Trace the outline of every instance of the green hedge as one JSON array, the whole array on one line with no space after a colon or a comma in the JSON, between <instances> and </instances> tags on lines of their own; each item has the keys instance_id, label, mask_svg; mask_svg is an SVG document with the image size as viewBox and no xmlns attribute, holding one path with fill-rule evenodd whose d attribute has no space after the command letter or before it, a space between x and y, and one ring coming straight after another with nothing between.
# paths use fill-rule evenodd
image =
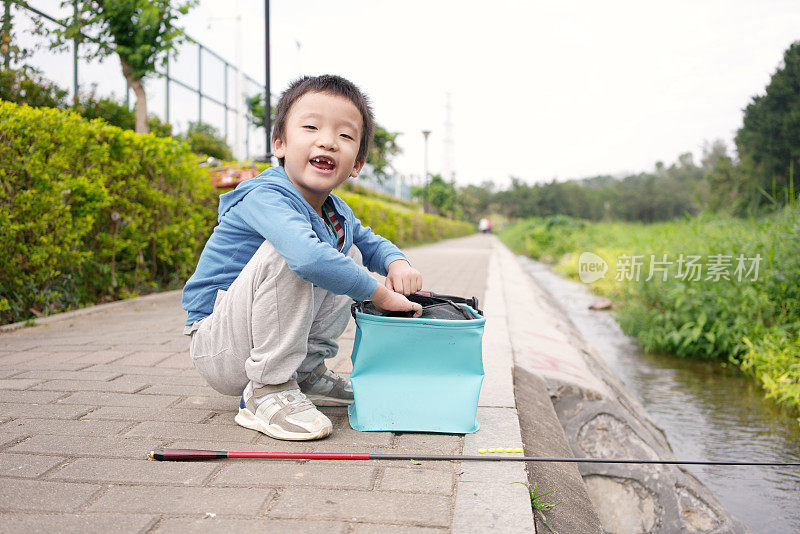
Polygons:
<instances>
[{"instance_id":1,"label":"green hedge","mask_svg":"<svg viewBox=\"0 0 800 534\"><path fill-rule=\"evenodd\" d=\"M404 247L449 238L462 236L474 233L475 227L470 223L448 219L437 216L425 214L396 205L357 194L337 190L336 194L342 198L353 210L355 215L365 224L369 225L374 232L388 239L400 247Z\"/></svg>"},{"instance_id":2,"label":"green hedge","mask_svg":"<svg viewBox=\"0 0 800 534\"><path fill-rule=\"evenodd\" d=\"M181 287L194 270L201 249L216 223L218 193L210 185L208 169L198 167L198 156L188 150L187 146L172 139L138 134L112 126L100 120L89 121L69 111L21 106L0 100L0 291L0 325L96 303L134 296L140 293ZM475 230L470 224L422 214L357 194L342 192L342 197L351 205L357 217L400 247L469 234Z\"/></svg>"},{"instance_id":3,"label":"green hedge","mask_svg":"<svg viewBox=\"0 0 800 534\"><path fill-rule=\"evenodd\" d=\"M74 113L46 108L33 108L0 101L0 250L0 320L6 323L102 301L124 298L143 291L179 286L191 273L198 254L215 220L216 196L209 182L207 171L198 167L198 157L173 139L137 134L112 126L100 120L87 121Z\"/></svg>"}]
</instances>

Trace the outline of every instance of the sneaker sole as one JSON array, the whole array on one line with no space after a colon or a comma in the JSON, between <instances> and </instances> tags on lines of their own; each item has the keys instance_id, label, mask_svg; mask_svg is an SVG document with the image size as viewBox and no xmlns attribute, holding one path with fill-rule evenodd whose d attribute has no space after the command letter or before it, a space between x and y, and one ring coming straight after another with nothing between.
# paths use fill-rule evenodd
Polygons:
<instances>
[{"instance_id":1,"label":"sneaker sole","mask_svg":"<svg viewBox=\"0 0 800 534\"><path fill-rule=\"evenodd\" d=\"M270 425L257 418L247 409L240 409L234 419L237 424L246 428L258 431L273 438L283 440L298 441L313 440L322 438L331 434L333 426L329 425L316 432L303 433L303 434L285 431L277 425Z\"/></svg>"},{"instance_id":2,"label":"sneaker sole","mask_svg":"<svg viewBox=\"0 0 800 534\"><path fill-rule=\"evenodd\" d=\"M341 399L332 397L328 397L323 395L305 394L309 401L311 401L315 406L326 407L348 406L354 403L354 399Z\"/></svg>"}]
</instances>

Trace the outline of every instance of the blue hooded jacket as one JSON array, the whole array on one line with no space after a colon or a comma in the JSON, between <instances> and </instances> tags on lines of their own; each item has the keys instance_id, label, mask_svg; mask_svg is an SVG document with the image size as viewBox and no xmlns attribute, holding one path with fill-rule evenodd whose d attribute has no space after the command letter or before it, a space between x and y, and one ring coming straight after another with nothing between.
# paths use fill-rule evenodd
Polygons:
<instances>
[{"instance_id":1,"label":"blue hooded jacket","mask_svg":"<svg viewBox=\"0 0 800 534\"><path fill-rule=\"evenodd\" d=\"M269 241L286 260L290 269L303 279L336 294L345 294L358 301L366 300L377 290L377 282L368 272L344 254L355 244L362 254L364 266L385 276L391 262L407 258L395 245L364 227L344 201L331 193L326 201L335 211L346 234L342 252L337 251L337 236L309 204L290 180L282 167L271 167L256 177L239 184L236 189L220 196L218 223L203 249L196 270L183 289L182 306L188 313L187 326L211 314L217 290L228 288L265 240Z\"/></svg>"}]
</instances>

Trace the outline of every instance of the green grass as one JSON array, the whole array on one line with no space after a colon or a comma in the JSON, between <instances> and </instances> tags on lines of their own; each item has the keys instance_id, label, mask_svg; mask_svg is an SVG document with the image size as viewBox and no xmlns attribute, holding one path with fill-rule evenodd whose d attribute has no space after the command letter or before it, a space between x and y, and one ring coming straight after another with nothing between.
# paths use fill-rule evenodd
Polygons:
<instances>
[{"instance_id":1,"label":"green grass","mask_svg":"<svg viewBox=\"0 0 800 534\"><path fill-rule=\"evenodd\" d=\"M530 497L532 508L536 514L537 512L552 534L557 534L553 527L544 513L550 511L558 505L562 503L562 501L556 502L555 503L545 498L552 494L556 490L540 493L537 485L533 480L532 475L529 482L515 482L524 485L527 489Z\"/></svg>"},{"instance_id":2,"label":"green grass","mask_svg":"<svg viewBox=\"0 0 800 534\"><path fill-rule=\"evenodd\" d=\"M579 279L578 265L581 252L594 252L610 265L606 277L590 285L593 291L614 300L618 320L626 334L636 337L645 351L669 353L688 358L732 361L759 382L768 397L795 411L800 407L800 255L800 206L794 205L755 220L708 215L656 224L618 223L589 223L561 216L544 219L525 220L507 228L499 235L513 250L552 264L555 271L574 279ZM640 281L616 279L618 259L624 255L642 255ZM699 281L677 278L677 261L681 254L699 256L703 270ZM712 255L731 256L727 272L731 280L707 278ZM738 255L743 255L746 267L753 266L748 258L761 257L758 275L742 276L738 282L735 270ZM657 261L667 254L667 281L662 281L658 272L647 282L652 254Z\"/></svg>"}]
</instances>

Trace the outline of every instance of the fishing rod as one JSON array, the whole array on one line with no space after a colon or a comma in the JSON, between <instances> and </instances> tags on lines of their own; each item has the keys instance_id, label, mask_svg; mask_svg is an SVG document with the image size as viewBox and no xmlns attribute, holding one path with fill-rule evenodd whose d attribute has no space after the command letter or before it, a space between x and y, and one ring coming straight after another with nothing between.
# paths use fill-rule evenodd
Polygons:
<instances>
[{"instance_id":1,"label":"fishing rod","mask_svg":"<svg viewBox=\"0 0 800 534\"><path fill-rule=\"evenodd\" d=\"M158 449L149 452L150 459L161 461L204 461L240 458L271 459L344 460L399 460L422 461L499 461L573 463L618 464L698 465L753 466L800 466L800 462L759 462L735 461L668 460L609 459L603 458L566 458L519 456L453 455L378 454L374 453L321 453L305 452L225 451L182 449Z\"/></svg>"}]
</instances>

